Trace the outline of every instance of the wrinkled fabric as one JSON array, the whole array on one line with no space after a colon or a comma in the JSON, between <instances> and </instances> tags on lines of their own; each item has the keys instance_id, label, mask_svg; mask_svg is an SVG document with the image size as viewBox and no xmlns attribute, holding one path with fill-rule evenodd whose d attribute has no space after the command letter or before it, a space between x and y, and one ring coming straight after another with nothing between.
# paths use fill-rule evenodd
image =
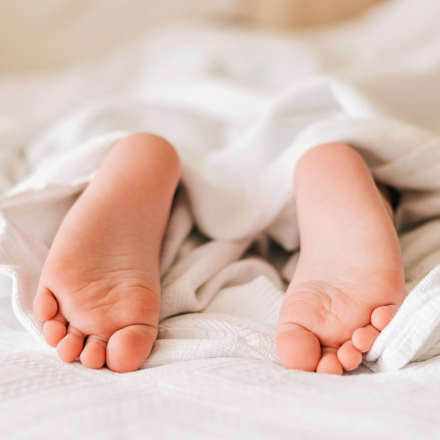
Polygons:
<instances>
[{"instance_id":1,"label":"wrinkled fabric","mask_svg":"<svg viewBox=\"0 0 440 440\"><path fill-rule=\"evenodd\" d=\"M305 152L321 143L344 142L354 146L363 156L377 181L394 187L401 194L395 221L403 252L408 298L386 330L379 337L364 361L374 371L397 370L412 361L428 359L440 353L440 309L436 306L439 289L440 239L440 131L431 96L439 89L440 35L436 22L416 23L407 31L421 47L404 51L409 37L398 34L381 46L378 38L367 43L375 50L374 64L369 61L365 31L374 22L379 30L394 7L404 18L414 5L408 1L399 5L391 3L362 20L320 39L319 33L293 38L233 30L179 27L164 31L99 61L55 73L0 82L1 111L5 121L0 130L4 157L1 179L4 190L0 200L0 272L3 297L11 297L15 315L29 332L43 344L42 325L31 309L41 270L52 241L65 214L90 181L114 143L136 131L156 132L176 146L183 163L182 178L163 246L162 259L162 308L158 340L144 368L185 360L215 357L238 357L279 362L274 344L278 313L286 286L292 275L299 245L293 178L296 163ZM419 105L417 118L411 118L411 105L424 99L417 86L422 75L427 78L424 106ZM270 251L273 242L284 249L281 264ZM341 39L347 41L345 61L335 52ZM420 37L432 23L429 44ZM391 87L390 81L399 66L403 72ZM394 105L397 91L401 94L399 106ZM439 7L427 2L433 15ZM385 87L388 95L379 100ZM357 38L345 40L350 33Z\"/></svg>"}]
</instances>

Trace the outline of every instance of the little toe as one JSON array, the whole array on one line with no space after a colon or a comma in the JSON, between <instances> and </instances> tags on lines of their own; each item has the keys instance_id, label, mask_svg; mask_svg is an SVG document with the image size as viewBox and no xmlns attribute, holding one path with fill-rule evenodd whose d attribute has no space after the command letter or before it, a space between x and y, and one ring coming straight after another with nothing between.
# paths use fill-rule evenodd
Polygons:
<instances>
[{"instance_id":1,"label":"little toe","mask_svg":"<svg viewBox=\"0 0 440 440\"><path fill-rule=\"evenodd\" d=\"M333 348L327 347L322 347L322 356L316 369L316 373L320 373L338 375L343 375L343 369L341 364L337 356L337 350Z\"/></svg>"},{"instance_id":2,"label":"little toe","mask_svg":"<svg viewBox=\"0 0 440 440\"><path fill-rule=\"evenodd\" d=\"M351 340L344 343L339 349L337 353L337 356L344 370L349 371L357 368L361 364L363 357L361 352L354 346Z\"/></svg>"},{"instance_id":3,"label":"little toe","mask_svg":"<svg viewBox=\"0 0 440 440\"><path fill-rule=\"evenodd\" d=\"M43 334L46 341L49 345L56 348L60 341L66 336L67 332L67 327L66 329L67 322L65 318L61 314L57 314L53 319L49 320L44 323L43 330Z\"/></svg>"},{"instance_id":4,"label":"little toe","mask_svg":"<svg viewBox=\"0 0 440 440\"><path fill-rule=\"evenodd\" d=\"M89 336L86 341L83 351L81 352L80 359L83 365L89 368L94 369L99 369L103 367L105 363L106 357L106 353L107 343L104 339L94 336Z\"/></svg>"},{"instance_id":5,"label":"little toe","mask_svg":"<svg viewBox=\"0 0 440 440\"><path fill-rule=\"evenodd\" d=\"M144 325L133 325L119 330L112 335L107 345L106 360L108 368L112 371L122 373L136 371L148 357L150 353L157 336L157 328L152 326Z\"/></svg>"},{"instance_id":6,"label":"little toe","mask_svg":"<svg viewBox=\"0 0 440 440\"><path fill-rule=\"evenodd\" d=\"M366 352L370 350L380 333L375 327L369 324L366 327L357 329L352 336L352 341L355 348L361 352Z\"/></svg>"},{"instance_id":7,"label":"little toe","mask_svg":"<svg viewBox=\"0 0 440 440\"><path fill-rule=\"evenodd\" d=\"M382 306L375 309L372 314L371 319L371 324L379 330L383 330L390 322L397 312L399 306L391 305L386 306Z\"/></svg>"},{"instance_id":8,"label":"little toe","mask_svg":"<svg viewBox=\"0 0 440 440\"><path fill-rule=\"evenodd\" d=\"M84 345L84 335L80 331L76 329L71 326L69 326L67 330L67 335L61 340L57 346L57 350L60 357L64 362L69 363L73 362L81 353L83 349Z\"/></svg>"},{"instance_id":9,"label":"little toe","mask_svg":"<svg viewBox=\"0 0 440 440\"><path fill-rule=\"evenodd\" d=\"M277 334L276 343L278 356L285 368L313 372L315 371L321 358L321 347L318 338L312 333L301 326L296 324L284 324L285 329Z\"/></svg>"},{"instance_id":10,"label":"little toe","mask_svg":"<svg viewBox=\"0 0 440 440\"><path fill-rule=\"evenodd\" d=\"M45 288L41 288L37 293L33 303L33 308L39 319L43 321L48 321L54 318L58 311L58 304L53 294L49 290Z\"/></svg>"}]
</instances>

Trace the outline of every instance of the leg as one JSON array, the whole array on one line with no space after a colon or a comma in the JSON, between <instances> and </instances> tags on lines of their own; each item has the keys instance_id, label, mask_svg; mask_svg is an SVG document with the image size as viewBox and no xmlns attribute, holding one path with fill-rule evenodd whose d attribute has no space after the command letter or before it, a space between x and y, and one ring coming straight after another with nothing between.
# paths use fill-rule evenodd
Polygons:
<instances>
[{"instance_id":1,"label":"leg","mask_svg":"<svg viewBox=\"0 0 440 440\"><path fill-rule=\"evenodd\" d=\"M404 298L404 274L398 239L391 218L392 212L385 197L379 192L366 165L358 153L347 145L339 144L320 145L306 153L297 165L295 179L301 247L300 259L281 310L277 338L277 349L281 360L286 368L337 374L356 368L362 362L362 352L369 350L380 332L391 320Z\"/></svg>"},{"instance_id":2,"label":"leg","mask_svg":"<svg viewBox=\"0 0 440 440\"><path fill-rule=\"evenodd\" d=\"M57 348L60 357L67 362L73 362L79 355L83 364L90 368L100 368L106 363L111 370L118 372L135 371L147 359L157 335L160 299L159 257L162 241L175 191L180 175L180 165L178 157L172 146L159 137L145 134L136 134L118 143L109 154L94 179L66 216L56 236L43 270L34 304L35 311L44 324L45 341Z\"/></svg>"}]
</instances>

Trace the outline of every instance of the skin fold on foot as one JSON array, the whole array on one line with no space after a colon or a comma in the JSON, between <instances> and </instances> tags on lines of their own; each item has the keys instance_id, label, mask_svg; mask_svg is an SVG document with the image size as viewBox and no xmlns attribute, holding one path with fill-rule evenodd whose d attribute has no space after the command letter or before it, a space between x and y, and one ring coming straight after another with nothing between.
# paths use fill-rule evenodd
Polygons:
<instances>
[{"instance_id":1,"label":"skin fold on foot","mask_svg":"<svg viewBox=\"0 0 440 440\"><path fill-rule=\"evenodd\" d=\"M34 303L34 311L44 323L44 336L48 344L57 348L60 358L66 362L73 362L78 356L86 367L98 369L106 365L115 372L136 371L148 357L157 336L160 301L159 259L161 246L174 195L180 176L180 161L173 147L160 137L146 134L135 134L121 141L112 149L93 180L65 217L56 236L43 269Z\"/></svg>"},{"instance_id":2,"label":"skin fold on foot","mask_svg":"<svg viewBox=\"0 0 440 440\"><path fill-rule=\"evenodd\" d=\"M337 374L357 368L362 361L362 353L370 350L380 331L387 326L403 301L404 295L404 279L403 266L398 238L392 220L392 211L385 196L381 194L361 156L352 148L343 144L327 144L313 148L302 157L296 168L295 183L301 250L298 264L281 309L276 341L279 358L286 368L320 373Z\"/></svg>"}]
</instances>

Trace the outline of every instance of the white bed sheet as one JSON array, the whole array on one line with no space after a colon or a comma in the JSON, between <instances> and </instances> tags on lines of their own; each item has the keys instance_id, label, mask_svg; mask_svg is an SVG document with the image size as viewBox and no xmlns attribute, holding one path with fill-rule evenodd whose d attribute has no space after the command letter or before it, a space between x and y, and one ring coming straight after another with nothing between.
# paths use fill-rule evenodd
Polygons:
<instances>
[{"instance_id":1,"label":"white bed sheet","mask_svg":"<svg viewBox=\"0 0 440 440\"><path fill-rule=\"evenodd\" d=\"M314 32L292 37L234 30L185 27L163 31L98 62L49 75L0 81L2 195L0 309L2 438L145 438L293 438L436 438L438 423L436 399L440 385L439 353L438 270L434 270L409 296L402 309L368 355L369 368L383 373L373 375L364 365L354 374L339 378L283 370L278 363L273 343L277 312L282 296L283 283L278 273L261 258L237 262L250 240L257 238L260 256L267 257L262 230L292 252L297 244L290 180L299 155L318 142L341 140L354 144L364 155L376 177L406 193L397 217L402 239L408 291L440 263L438 222L440 181L439 163L440 101L440 33L437 25L440 9L436 2L390 1L361 20L324 32ZM162 133L175 143L184 161L183 181L187 194L181 193L171 221L162 262L164 285L161 332L155 351L143 370L125 375L84 369L80 364L64 365L41 341L41 326L29 308L45 255L62 216L91 177L113 142L131 132L143 129ZM200 237L187 235L194 222L215 241L200 247ZM216 266L196 266L212 252L225 258ZM188 288L183 302L175 302L175 292ZM179 312L201 312L177 318L165 319ZM184 277L190 267L199 267L190 279ZM11 183L30 173L30 177L15 187ZM257 306L249 310L250 292ZM181 242L180 264L174 260ZM409 361L424 360L404 367ZM274 166L264 166L272 158Z\"/></svg>"}]
</instances>

